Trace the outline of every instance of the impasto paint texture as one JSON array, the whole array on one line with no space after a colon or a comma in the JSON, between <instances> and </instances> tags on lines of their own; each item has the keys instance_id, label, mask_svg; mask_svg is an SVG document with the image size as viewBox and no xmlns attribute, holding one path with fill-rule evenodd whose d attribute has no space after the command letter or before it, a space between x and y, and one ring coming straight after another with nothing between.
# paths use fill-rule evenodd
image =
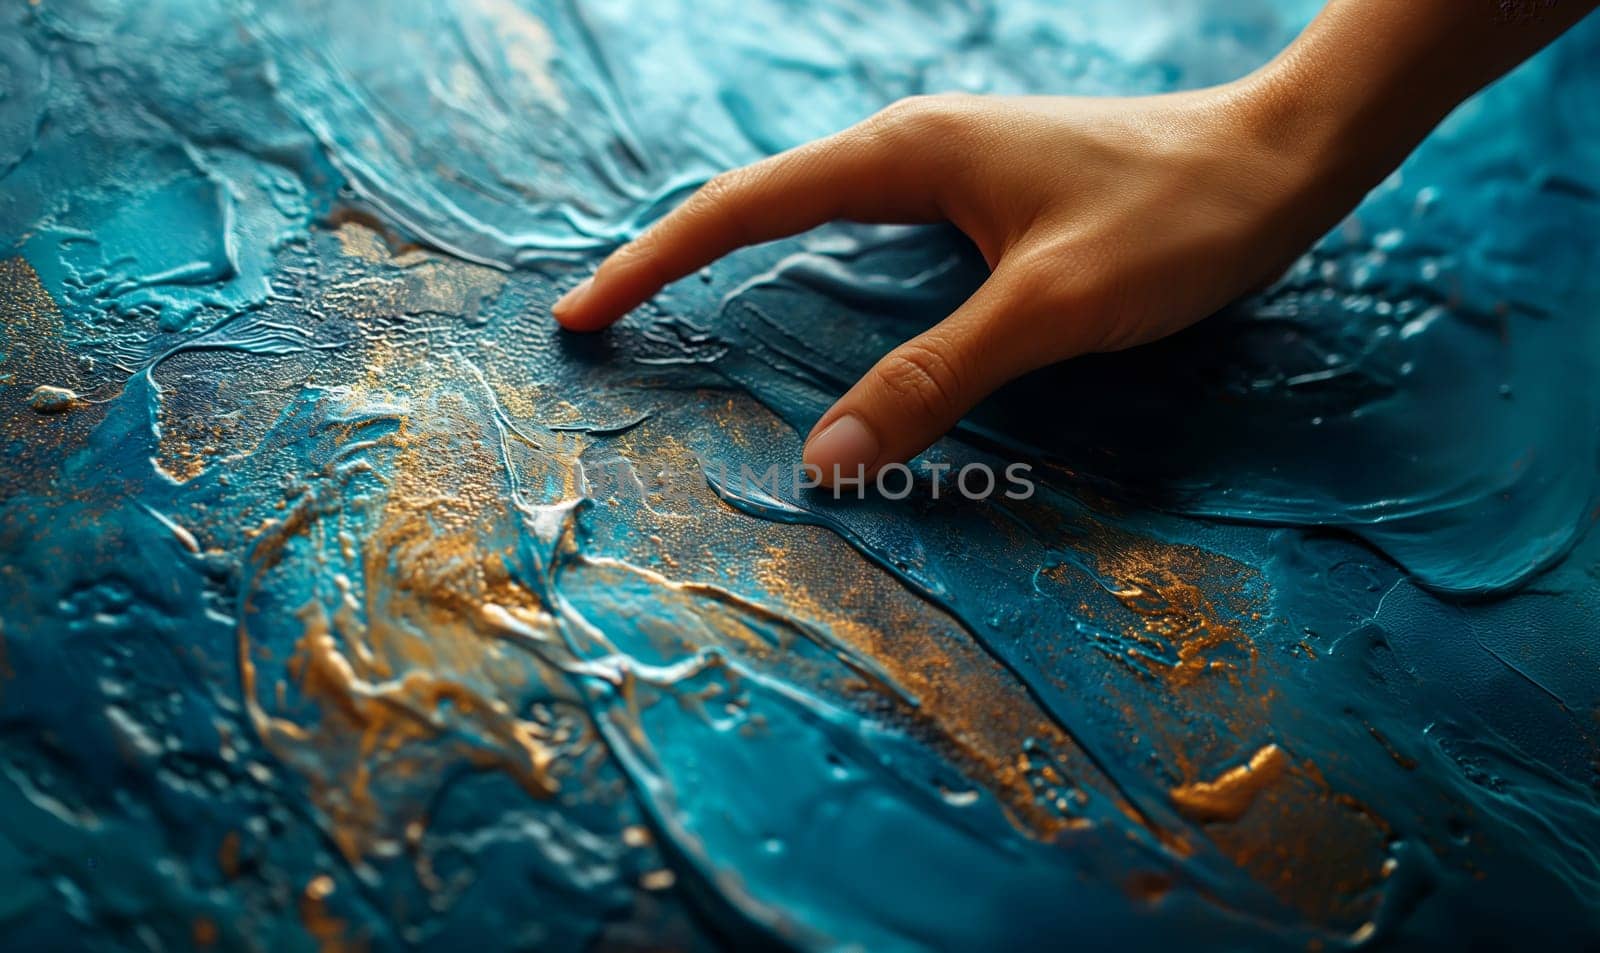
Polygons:
<instances>
[{"instance_id":1,"label":"impasto paint texture","mask_svg":"<svg viewBox=\"0 0 1600 953\"><path fill-rule=\"evenodd\" d=\"M1590 22L1456 112L1397 173L1270 289L1170 342L1043 372L992 399L924 459L952 467L904 500L842 499L732 475L790 467L814 418L883 350L944 315L983 278L982 260L951 231L841 226L730 256L599 337L557 333L547 306L605 254L717 171L842 127L904 95L937 90L1119 94L1196 86L1240 76L1288 42L1316 4L1283 0L1091 4L805 0L18 1L0 7L0 922L7 949L794 949L1335 948L1387 941L1562 950L1600 943L1600 499L1600 23ZM1034 496L969 500L948 488L966 463L1031 464Z\"/></svg>"}]
</instances>

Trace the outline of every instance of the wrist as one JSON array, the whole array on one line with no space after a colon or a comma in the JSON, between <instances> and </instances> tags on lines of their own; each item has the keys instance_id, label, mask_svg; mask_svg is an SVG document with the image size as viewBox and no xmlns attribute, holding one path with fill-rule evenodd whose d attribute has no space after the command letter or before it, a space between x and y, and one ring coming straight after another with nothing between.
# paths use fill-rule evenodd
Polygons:
<instances>
[{"instance_id":1,"label":"wrist","mask_svg":"<svg viewBox=\"0 0 1600 953\"><path fill-rule=\"evenodd\" d=\"M1248 140L1258 153L1279 168L1278 179L1287 188L1284 198L1306 214L1323 208L1332 214L1343 214L1389 174L1453 106L1454 100L1429 101L1420 91L1408 90L1404 83L1377 76L1352 77L1350 67L1315 55L1316 51L1299 48L1297 44L1263 67L1232 85Z\"/></svg>"},{"instance_id":2,"label":"wrist","mask_svg":"<svg viewBox=\"0 0 1600 953\"><path fill-rule=\"evenodd\" d=\"M1544 45L1597 4L1593 1L1549 3L1537 17L1509 17L1499 0L1330 0L1316 18L1279 56L1237 84L1250 104L1258 136L1265 145L1321 177L1373 185L1408 154L1455 106Z\"/></svg>"},{"instance_id":3,"label":"wrist","mask_svg":"<svg viewBox=\"0 0 1600 953\"><path fill-rule=\"evenodd\" d=\"M1290 51L1244 79L1252 106L1255 134L1268 148L1320 178L1361 180L1372 186L1403 159L1449 109L1417 101L1408 94L1397 95L1368 78L1349 79L1338 72Z\"/></svg>"}]
</instances>

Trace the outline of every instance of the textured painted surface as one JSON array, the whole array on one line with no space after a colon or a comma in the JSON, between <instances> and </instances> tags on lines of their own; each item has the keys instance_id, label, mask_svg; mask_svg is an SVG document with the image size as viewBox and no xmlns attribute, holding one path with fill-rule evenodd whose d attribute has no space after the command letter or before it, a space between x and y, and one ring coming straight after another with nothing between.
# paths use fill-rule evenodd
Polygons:
<instances>
[{"instance_id":1,"label":"textured painted surface","mask_svg":"<svg viewBox=\"0 0 1600 953\"><path fill-rule=\"evenodd\" d=\"M597 339L558 335L545 308L595 260L715 170L835 129L904 94L941 89L1123 93L1225 80L1267 58L1311 12L1308 3L1051 5L783 3L231 3L37 0L0 9L0 916L8 948L594 948L1143 946L1491 942L1558 948L1600 943L1600 545L1592 531L1600 466L1600 24L1589 23L1457 114L1390 180L1271 291L1169 343L1040 375L989 402L930 461L1031 460L1042 488L1032 500L834 501L727 480L722 468L791 462L813 417L887 346L941 315L982 277L975 255L942 230L836 228L732 257ZM638 483L579 481L625 458Z\"/></svg>"}]
</instances>

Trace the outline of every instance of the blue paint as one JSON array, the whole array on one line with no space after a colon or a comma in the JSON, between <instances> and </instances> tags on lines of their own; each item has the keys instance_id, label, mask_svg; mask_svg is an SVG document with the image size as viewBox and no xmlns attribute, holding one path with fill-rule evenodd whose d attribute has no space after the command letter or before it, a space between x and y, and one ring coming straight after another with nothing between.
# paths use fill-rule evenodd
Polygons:
<instances>
[{"instance_id":1,"label":"blue paint","mask_svg":"<svg viewBox=\"0 0 1600 953\"><path fill-rule=\"evenodd\" d=\"M11 945L607 949L633 946L954 949L1019 945L1278 947L1491 943L1577 949L1600 938L1596 603L1597 360L1600 123L1592 113L1600 25L1588 23L1465 107L1274 287L1167 343L1044 372L1001 393L923 458L940 464L1031 462L1041 490L1031 501L936 499L838 501L727 476L791 465L810 422L881 352L951 309L982 277L981 261L947 230L840 227L734 255L596 339L556 333L546 308L594 262L716 170L836 129L903 95L927 91L1127 93L1190 86L1240 75L1283 45L1315 5L1261 2L1059 11L1050 5L578 4L43 3L0 12L0 636L0 891ZM578 482L625 459L636 483Z\"/></svg>"}]
</instances>

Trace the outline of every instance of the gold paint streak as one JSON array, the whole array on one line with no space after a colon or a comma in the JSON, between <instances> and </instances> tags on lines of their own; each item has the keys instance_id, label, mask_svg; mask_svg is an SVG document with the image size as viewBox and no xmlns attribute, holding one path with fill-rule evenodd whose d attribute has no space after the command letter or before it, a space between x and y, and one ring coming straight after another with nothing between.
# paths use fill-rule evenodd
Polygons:
<instances>
[{"instance_id":1,"label":"gold paint streak","mask_svg":"<svg viewBox=\"0 0 1600 953\"><path fill-rule=\"evenodd\" d=\"M331 877L325 874L314 877L307 885L300 898L299 907L302 922L306 930L317 943L321 953L353 953L366 950L368 945L365 941L353 940L347 936L347 927L344 921L331 913L328 908L327 899L334 893L335 885Z\"/></svg>"},{"instance_id":2,"label":"gold paint streak","mask_svg":"<svg viewBox=\"0 0 1600 953\"><path fill-rule=\"evenodd\" d=\"M1024 831L1045 840L1086 823L1076 816L1085 795L1073 785L1097 783L1099 774L1073 742L1032 700L1014 679L946 617L884 577L866 577L846 591L821 598L816 592L836 589L819 567L836 566L862 558L834 535L818 528L788 547L770 546L757 564L757 579L799 617L814 619L851 648L882 665L897 685L920 703L916 712L902 714L935 734L978 781L992 785L1013 821ZM1052 765L1035 763L1023 752L1030 740L1065 764L1074 778L1066 784ZM1100 792L1120 801L1107 786Z\"/></svg>"},{"instance_id":3,"label":"gold paint streak","mask_svg":"<svg viewBox=\"0 0 1600 953\"><path fill-rule=\"evenodd\" d=\"M669 889L676 883L675 873L669 869L662 868L646 872L641 878L640 884L645 890L657 891Z\"/></svg>"},{"instance_id":4,"label":"gold paint streak","mask_svg":"<svg viewBox=\"0 0 1600 953\"><path fill-rule=\"evenodd\" d=\"M103 405L78 403L77 412L66 414L38 413L31 404L36 389L45 388L82 393L85 389L82 373L67 351L62 313L30 264L22 257L0 258L0 443L17 449L0 459L0 500L29 485L38 488L70 450L82 444L92 428L104 415Z\"/></svg>"},{"instance_id":5,"label":"gold paint streak","mask_svg":"<svg viewBox=\"0 0 1600 953\"><path fill-rule=\"evenodd\" d=\"M335 843L349 861L420 841L428 792L453 762L507 773L534 797L551 797L559 787L554 769L559 750L586 739L519 716L505 698L522 698L531 680L570 694L571 687L527 657L507 658L503 639L483 619L483 606L495 604L530 627L550 629L554 623L534 595L519 585L506 567L512 552L487 548L505 522L505 471L498 447L470 437L479 429L460 396L433 396L427 416L404 418L398 430L382 439L395 450L380 513L357 547L340 526L323 527L325 507L303 492L279 521L265 523L258 534L260 569L250 588L287 554L286 541L302 534L336 552L353 549L361 572L356 582L339 573L323 573L335 597L310 599L297 613L304 629L286 666L294 696L281 681L273 713L263 708L245 620L241 619L239 652L245 700L258 733L279 758L305 776ZM523 475L530 480L555 461L534 459Z\"/></svg>"},{"instance_id":6,"label":"gold paint streak","mask_svg":"<svg viewBox=\"0 0 1600 953\"><path fill-rule=\"evenodd\" d=\"M1143 678L1102 682L1107 713L1173 777L1168 786L1176 809L1199 826L1194 831L1289 905L1313 918L1354 928L1373 914L1386 848L1387 824L1330 787L1312 762L1294 760L1274 744L1258 750L1250 762L1215 778L1201 776L1196 766L1238 749L1245 739L1282 735L1278 725L1277 666L1295 662L1259 652L1250 632L1265 618L1255 570L1217 553L1132 534L1082 517L1068 525L1043 507L1025 511L1024 521L1042 534L1077 540L1093 571L1088 577L1069 564L1043 573L1060 585L1078 614L1121 638L1117 645L1090 638L1086 646ZM1063 653L1060 664L1074 664L1073 655Z\"/></svg>"},{"instance_id":7,"label":"gold paint streak","mask_svg":"<svg viewBox=\"0 0 1600 953\"><path fill-rule=\"evenodd\" d=\"M218 939L219 933L216 923L208 918L202 916L194 919L191 929L191 935L196 947L209 947L215 945Z\"/></svg>"},{"instance_id":8,"label":"gold paint streak","mask_svg":"<svg viewBox=\"0 0 1600 953\"><path fill-rule=\"evenodd\" d=\"M239 872L240 854L240 837L237 831L229 831L224 837L219 847L217 857L218 865L224 876L230 880L236 878Z\"/></svg>"},{"instance_id":9,"label":"gold paint streak","mask_svg":"<svg viewBox=\"0 0 1600 953\"><path fill-rule=\"evenodd\" d=\"M1100 527L1094 542L1100 572L1118 584L1113 594L1125 608L1142 620L1142 630L1128 630L1129 637L1156 647L1171 647L1178 660L1168 666L1141 652L1136 656L1151 672L1164 675L1175 688L1189 687L1209 673L1233 674L1235 662L1216 658L1214 650L1227 646L1238 649L1252 665L1258 659L1254 642L1224 612L1199 581L1227 578L1217 565L1221 558L1196 548L1148 540ZM1233 564L1235 572L1244 572L1244 567Z\"/></svg>"},{"instance_id":10,"label":"gold paint streak","mask_svg":"<svg viewBox=\"0 0 1600 953\"><path fill-rule=\"evenodd\" d=\"M1230 769L1212 781L1204 781L1181 785L1171 790L1170 795L1181 814L1200 823L1237 820L1248 811L1261 791L1281 778L1287 765L1287 757L1277 744L1268 744L1257 751L1247 763Z\"/></svg>"},{"instance_id":11,"label":"gold paint streak","mask_svg":"<svg viewBox=\"0 0 1600 953\"><path fill-rule=\"evenodd\" d=\"M1065 732L1037 705L1022 685L946 614L915 596L891 576L871 569L849 544L825 528L754 520L714 499L691 520L682 520L653 502L632 520L632 529L649 542L651 560L675 573L674 590L687 596L715 590L769 603L799 627L772 626L759 636L741 619L696 606L697 617L738 647L748 660L774 666L786 681L869 708L945 754L966 777L993 793L1013 824L1024 833L1048 841L1089 824L1081 815L1090 794L1099 794L1140 824L1147 820L1122 799ZM617 450L635 463L648 488L650 472L662 468L693 469L693 455L676 438L645 425L616 439ZM784 437L789 427L748 399L708 393L699 396L735 446L762 427L761 443ZM829 635L843 653L860 659L843 672L790 650L790 640L809 626ZM753 566L729 561L711 542L731 538L745 539L744 549L763 553ZM658 638L666 648L674 634L664 630ZM692 580L717 579L715 587Z\"/></svg>"}]
</instances>

